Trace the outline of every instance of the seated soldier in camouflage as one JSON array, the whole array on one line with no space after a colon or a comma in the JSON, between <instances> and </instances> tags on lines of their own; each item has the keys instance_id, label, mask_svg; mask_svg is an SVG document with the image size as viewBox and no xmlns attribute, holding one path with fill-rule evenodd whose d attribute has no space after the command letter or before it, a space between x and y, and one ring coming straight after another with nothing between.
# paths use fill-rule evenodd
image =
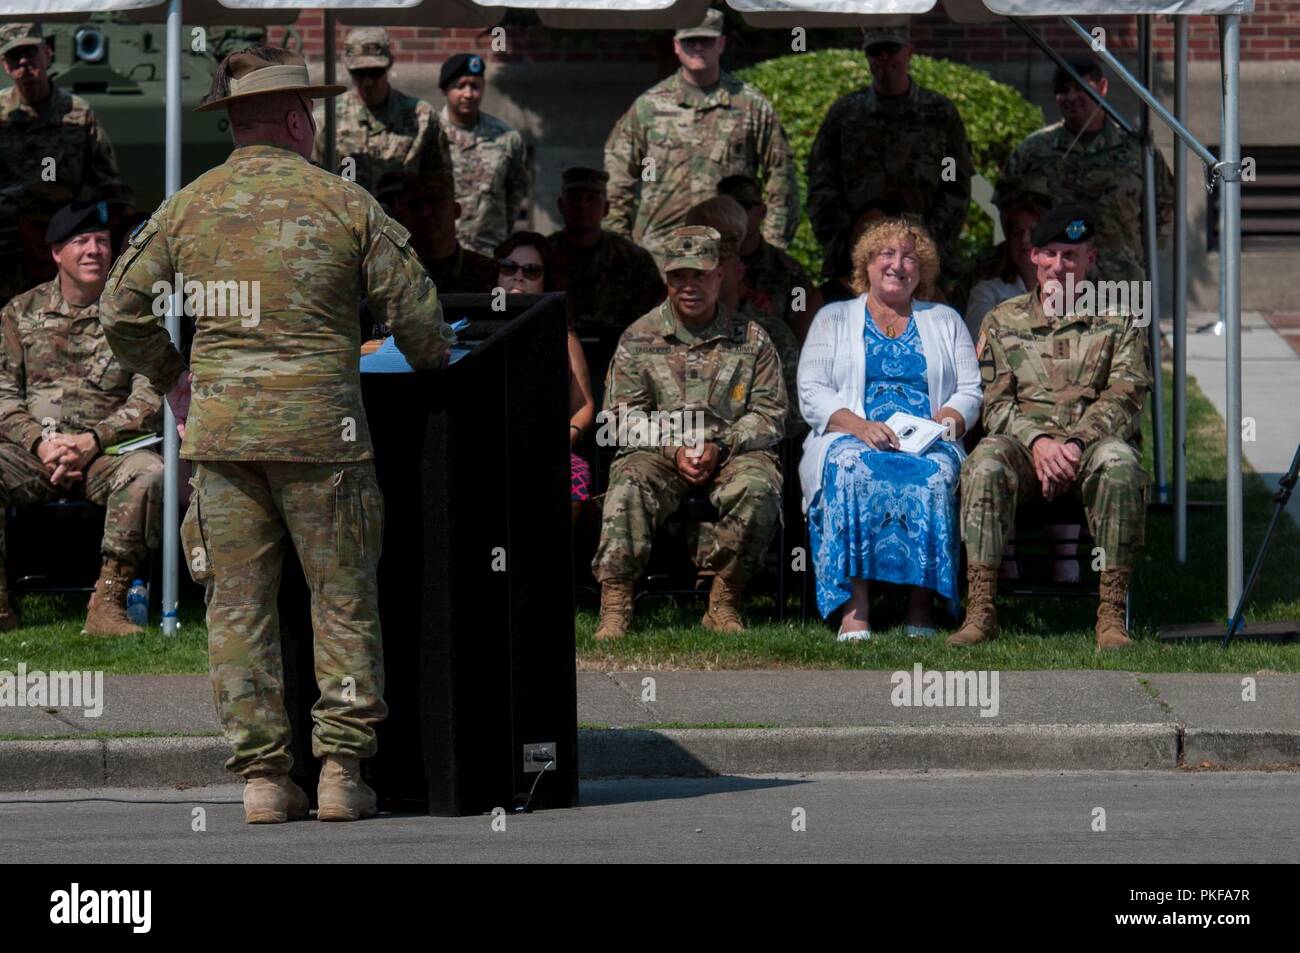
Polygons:
<instances>
[{"instance_id":1,"label":"seated soldier in camouflage","mask_svg":"<svg viewBox=\"0 0 1300 953\"><path fill-rule=\"evenodd\" d=\"M753 299L746 300L744 296L747 270L739 252L748 235L749 221L744 209L737 201L726 195L719 195L693 207L687 214L686 224L711 227L721 233L720 268L723 274L719 302L728 309L735 310L759 324L767 334L778 354L787 395L791 397L785 424L785 435L796 436L802 434L806 428L793 395L797 394L797 374L800 352L799 342L783 315L776 310L759 307Z\"/></svg>"},{"instance_id":2,"label":"seated soldier in camouflage","mask_svg":"<svg viewBox=\"0 0 1300 953\"><path fill-rule=\"evenodd\" d=\"M782 503L782 478L773 449L782 437L787 398L777 354L763 328L720 303L719 232L706 226L683 226L672 230L664 241L668 300L632 324L622 336L608 373L598 442L619 445L604 498L602 531L592 570L602 589L598 641L625 636L631 618L633 587L648 562L653 535L691 489L704 487L721 515L712 532L713 544L699 568L716 572L702 624L713 631L738 632L744 629L739 610L742 594L778 527Z\"/></svg>"},{"instance_id":3,"label":"seated soldier in camouflage","mask_svg":"<svg viewBox=\"0 0 1300 953\"><path fill-rule=\"evenodd\" d=\"M1096 635L1099 650L1130 644L1124 621L1133 558L1143 540L1148 479L1137 447L1143 403L1151 382L1146 355L1146 330L1119 308L1100 309L1094 288L1084 280L1096 260L1092 214L1082 206L1064 205L1048 213L1033 231L1031 256L1036 268L1037 285L1027 294L1006 300L986 316L977 349L984 388L983 424L987 434L966 460L961 477L962 524L968 560L968 607L964 626L947 640L949 645L968 645L997 637L994 597L1004 546L1014 530L1017 505L1041 496L1049 501L1068 493L1081 498L1102 560Z\"/></svg>"},{"instance_id":4,"label":"seated soldier in camouflage","mask_svg":"<svg viewBox=\"0 0 1300 953\"><path fill-rule=\"evenodd\" d=\"M17 627L4 584L4 521L6 505L46 502L63 497L84 498L108 508L102 545L103 565L89 607L83 634L117 636L143 632L126 617L123 600L148 551L159 544L163 465L160 456L146 448L121 455L104 455L105 448L158 429L161 399L143 376L128 374L116 360L99 323L98 299L107 279L110 263L109 212L102 201L69 205L52 216L46 235L59 272L54 279L14 298L0 313L0 496L0 631Z\"/></svg>"},{"instance_id":5,"label":"seated soldier in camouflage","mask_svg":"<svg viewBox=\"0 0 1300 953\"><path fill-rule=\"evenodd\" d=\"M498 267L495 259L461 245L457 237L457 222L463 210L456 200L453 180L449 170L440 170L432 174L420 176L402 172L386 173L380 180L374 195L410 233L410 242L440 294L463 293L489 293L496 285Z\"/></svg>"}]
</instances>

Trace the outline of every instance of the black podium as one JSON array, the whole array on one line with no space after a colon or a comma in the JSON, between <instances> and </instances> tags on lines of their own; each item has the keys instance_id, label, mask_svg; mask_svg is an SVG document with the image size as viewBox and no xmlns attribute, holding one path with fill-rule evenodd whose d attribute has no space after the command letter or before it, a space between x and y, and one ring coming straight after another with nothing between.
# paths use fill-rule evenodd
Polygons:
<instances>
[{"instance_id":1,"label":"black podium","mask_svg":"<svg viewBox=\"0 0 1300 953\"><path fill-rule=\"evenodd\" d=\"M445 370L410 374L362 374L362 387L385 509L384 541L378 581L389 718L378 727L378 754L364 765L385 809L413 809L446 816L489 812L495 808L574 806L578 796L574 614L568 477L568 377L563 296L508 296L504 313L491 310L492 295L443 296L446 320L470 319L460 338L473 352ZM295 780L312 793L320 769L310 752L311 706L318 697L313 670L309 598L296 555L290 548L279 600L288 709L294 726Z\"/></svg>"}]
</instances>

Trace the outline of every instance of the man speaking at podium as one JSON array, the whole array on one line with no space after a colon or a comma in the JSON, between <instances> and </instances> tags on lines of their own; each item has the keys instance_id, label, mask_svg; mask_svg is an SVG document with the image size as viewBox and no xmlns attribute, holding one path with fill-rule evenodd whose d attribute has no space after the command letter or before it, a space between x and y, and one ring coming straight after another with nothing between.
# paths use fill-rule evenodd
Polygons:
<instances>
[{"instance_id":1,"label":"man speaking at podium","mask_svg":"<svg viewBox=\"0 0 1300 953\"><path fill-rule=\"evenodd\" d=\"M282 48L254 47L226 57L198 111L227 108L236 147L227 160L166 200L132 238L110 274L101 303L101 323L118 360L166 394L182 432L182 457L197 462L193 496L181 531L193 579L205 585L211 677L220 719L234 753L225 766L247 779L243 802L248 823L271 823L308 817L308 796L287 777L291 764L276 605L286 536L297 552L312 595L316 674L321 696L313 708L313 753L324 761L318 788L319 820L355 820L376 813L376 796L360 777L359 760L376 752L375 725L386 716L376 580L384 512L360 390L358 302L363 295L417 370L441 365L455 336L444 321L432 282L408 244L408 235L362 187L309 164L315 131L310 99L340 94L345 87L311 85L303 58ZM196 314L191 373L160 321L170 290L182 284Z\"/></svg>"}]
</instances>

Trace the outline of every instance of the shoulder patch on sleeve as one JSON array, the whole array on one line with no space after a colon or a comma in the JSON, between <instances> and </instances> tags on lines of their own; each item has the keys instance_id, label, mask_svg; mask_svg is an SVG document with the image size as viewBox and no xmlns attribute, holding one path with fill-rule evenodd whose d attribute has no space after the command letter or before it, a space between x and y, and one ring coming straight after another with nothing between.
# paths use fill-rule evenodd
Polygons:
<instances>
[{"instance_id":1,"label":"shoulder patch on sleeve","mask_svg":"<svg viewBox=\"0 0 1300 953\"><path fill-rule=\"evenodd\" d=\"M400 248L404 247L408 244L410 237L410 233L405 227L395 220L387 216L382 227L382 234Z\"/></svg>"},{"instance_id":2,"label":"shoulder patch on sleeve","mask_svg":"<svg viewBox=\"0 0 1300 953\"><path fill-rule=\"evenodd\" d=\"M132 232L128 241L129 246L139 249L144 247L158 231L159 227L155 218L151 217L139 223Z\"/></svg>"}]
</instances>

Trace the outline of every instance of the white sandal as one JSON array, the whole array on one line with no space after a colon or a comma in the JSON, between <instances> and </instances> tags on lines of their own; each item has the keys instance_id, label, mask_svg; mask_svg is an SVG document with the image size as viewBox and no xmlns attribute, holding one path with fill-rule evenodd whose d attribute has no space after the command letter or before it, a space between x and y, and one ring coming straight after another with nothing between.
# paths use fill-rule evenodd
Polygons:
<instances>
[{"instance_id":1,"label":"white sandal","mask_svg":"<svg viewBox=\"0 0 1300 953\"><path fill-rule=\"evenodd\" d=\"M870 628L863 630L845 631L842 628L837 635L837 642L867 641L873 638Z\"/></svg>"}]
</instances>

